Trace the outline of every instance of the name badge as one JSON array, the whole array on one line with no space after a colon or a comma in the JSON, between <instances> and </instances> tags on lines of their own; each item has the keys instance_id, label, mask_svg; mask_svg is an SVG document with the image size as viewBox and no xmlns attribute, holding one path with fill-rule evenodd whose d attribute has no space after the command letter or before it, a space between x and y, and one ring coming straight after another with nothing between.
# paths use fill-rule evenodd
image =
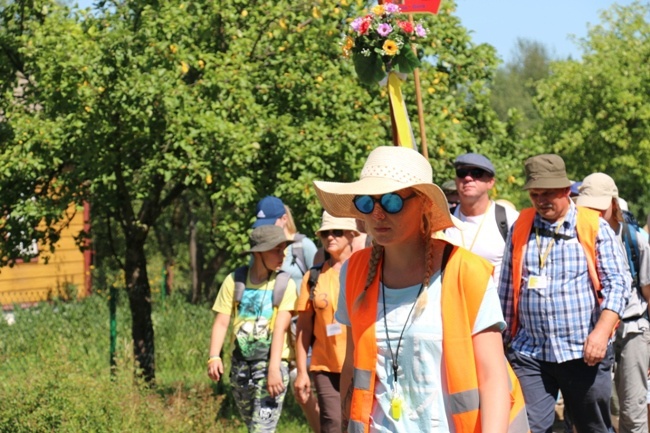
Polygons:
<instances>
[{"instance_id":1,"label":"name badge","mask_svg":"<svg viewBox=\"0 0 650 433\"><path fill-rule=\"evenodd\" d=\"M533 289L546 289L548 285L548 281L546 276L542 276L532 275L528 277L528 288Z\"/></svg>"},{"instance_id":2,"label":"name badge","mask_svg":"<svg viewBox=\"0 0 650 433\"><path fill-rule=\"evenodd\" d=\"M331 323L333 324L328 324L326 327L326 333L328 337L338 335L342 333L342 327L340 323Z\"/></svg>"}]
</instances>

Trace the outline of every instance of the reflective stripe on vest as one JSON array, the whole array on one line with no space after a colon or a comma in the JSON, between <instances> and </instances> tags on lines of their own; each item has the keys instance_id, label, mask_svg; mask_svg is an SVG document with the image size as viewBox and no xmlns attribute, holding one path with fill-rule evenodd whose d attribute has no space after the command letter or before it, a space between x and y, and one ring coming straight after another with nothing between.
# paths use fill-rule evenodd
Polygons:
<instances>
[{"instance_id":1,"label":"reflective stripe on vest","mask_svg":"<svg viewBox=\"0 0 650 433\"><path fill-rule=\"evenodd\" d=\"M441 298L443 337L443 362L454 426L457 433L480 433L480 416L478 382L471 334L493 267L485 260L461 248L454 248L446 266ZM356 252L349 260L346 283L346 298L354 345L354 382L348 431L355 433L368 433L370 416L375 403L374 394L376 375L377 349L375 328L379 291L379 272L363 295L363 291L368 273L371 248ZM523 396L518 380L504 357L512 390L509 433L529 432ZM436 247L444 248L445 242L438 241ZM357 302L362 293L363 301Z\"/></svg>"},{"instance_id":2,"label":"reflective stripe on vest","mask_svg":"<svg viewBox=\"0 0 650 433\"><path fill-rule=\"evenodd\" d=\"M354 372L353 381L353 385L355 389L369 390L371 389L371 385L372 371L354 368Z\"/></svg>"},{"instance_id":3,"label":"reflective stripe on vest","mask_svg":"<svg viewBox=\"0 0 650 433\"><path fill-rule=\"evenodd\" d=\"M449 395L450 403L450 407L452 414L460 414L471 411L479 409L479 397L478 388L457 393Z\"/></svg>"},{"instance_id":4,"label":"reflective stripe on vest","mask_svg":"<svg viewBox=\"0 0 650 433\"><path fill-rule=\"evenodd\" d=\"M351 433L365 433L366 431L367 426L363 423L358 421L350 420L348 426L348 432Z\"/></svg>"},{"instance_id":5,"label":"reflective stripe on vest","mask_svg":"<svg viewBox=\"0 0 650 433\"><path fill-rule=\"evenodd\" d=\"M521 287L526 250L531 234L536 213L535 208L526 208L521 211L512 229L512 259L513 311L510 329L513 338L518 329L518 306ZM599 227L599 212L583 207L577 207L576 230L578 239L584 251L587 263L588 271L598 302L602 302L602 296L600 292L602 287L598 276L596 262L596 238Z\"/></svg>"}]
</instances>

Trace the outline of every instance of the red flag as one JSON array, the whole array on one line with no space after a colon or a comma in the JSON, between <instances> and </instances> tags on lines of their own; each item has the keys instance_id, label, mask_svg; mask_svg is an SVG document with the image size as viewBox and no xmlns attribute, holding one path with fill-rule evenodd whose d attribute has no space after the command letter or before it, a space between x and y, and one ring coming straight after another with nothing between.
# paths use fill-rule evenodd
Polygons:
<instances>
[{"instance_id":1,"label":"red flag","mask_svg":"<svg viewBox=\"0 0 650 433\"><path fill-rule=\"evenodd\" d=\"M437 14L440 6L441 0L398 0L393 2L400 6L401 11L405 13L428 13Z\"/></svg>"}]
</instances>

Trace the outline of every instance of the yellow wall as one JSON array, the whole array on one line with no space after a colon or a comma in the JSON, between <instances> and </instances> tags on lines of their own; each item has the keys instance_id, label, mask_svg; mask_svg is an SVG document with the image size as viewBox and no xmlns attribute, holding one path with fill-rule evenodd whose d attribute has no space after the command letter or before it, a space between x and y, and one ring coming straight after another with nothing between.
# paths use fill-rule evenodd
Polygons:
<instances>
[{"instance_id":1,"label":"yellow wall","mask_svg":"<svg viewBox=\"0 0 650 433\"><path fill-rule=\"evenodd\" d=\"M75 286L78 296L85 296L90 288L86 286L85 278L89 270L85 267L84 253L80 252L73 237L83 229L84 221L84 208L79 208L69 226L62 230L60 240L56 245L55 254L49 254L49 260L47 265L41 256L36 261L19 263L11 267L0 268L0 304L5 305L36 302L46 300L55 296L65 296L66 286L71 284ZM75 207L71 207L68 211L73 211Z\"/></svg>"}]
</instances>

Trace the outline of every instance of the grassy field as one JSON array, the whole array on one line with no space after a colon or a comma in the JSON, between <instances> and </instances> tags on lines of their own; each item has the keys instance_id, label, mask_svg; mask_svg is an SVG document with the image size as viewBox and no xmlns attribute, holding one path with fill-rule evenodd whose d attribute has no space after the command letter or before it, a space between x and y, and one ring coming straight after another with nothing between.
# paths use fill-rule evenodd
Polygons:
<instances>
[{"instance_id":1,"label":"grassy field","mask_svg":"<svg viewBox=\"0 0 650 433\"><path fill-rule=\"evenodd\" d=\"M227 379L223 383L213 384L207 376L205 365L213 316L208 305L195 306L188 303L182 294L176 294L154 304L153 316L156 350L156 387L148 387L134 379L132 349L130 335L130 315L124 295L119 301L118 314L117 367L115 375L111 376L109 365L109 321L108 298L96 294L82 301L65 303L56 301L25 310L14 310L15 324L10 326L0 319L0 432L15 433L68 432L246 432L245 428L238 419ZM306 433L310 430L292 396L288 395L278 431L290 433Z\"/></svg>"}]
</instances>

